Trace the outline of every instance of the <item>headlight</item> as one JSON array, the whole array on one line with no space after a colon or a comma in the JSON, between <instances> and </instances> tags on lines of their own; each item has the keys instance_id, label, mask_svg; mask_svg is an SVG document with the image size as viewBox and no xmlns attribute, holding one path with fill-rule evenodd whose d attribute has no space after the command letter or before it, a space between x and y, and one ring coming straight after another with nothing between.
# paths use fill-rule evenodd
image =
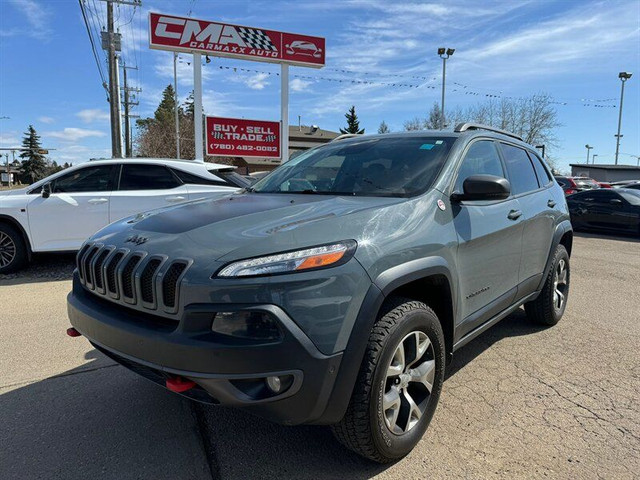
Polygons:
<instances>
[{"instance_id":1,"label":"headlight","mask_svg":"<svg viewBox=\"0 0 640 480\"><path fill-rule=\"evenodd\" d=\"M353 240L346 240L341 242L294 251L243 260L231 263L220 270L216 276L220 277L238 277L268 275L321 268L343 264L353 256L357 243Z\"/></svg>"}]
</instances>

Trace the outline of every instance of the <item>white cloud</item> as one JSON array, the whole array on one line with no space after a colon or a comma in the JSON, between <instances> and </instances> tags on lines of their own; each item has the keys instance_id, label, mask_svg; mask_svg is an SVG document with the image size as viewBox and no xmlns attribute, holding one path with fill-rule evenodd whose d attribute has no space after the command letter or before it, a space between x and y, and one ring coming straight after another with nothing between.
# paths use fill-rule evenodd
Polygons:
<instances>
[{"instance_id":1,"label":"white cloud","mask_svg":"<svg viewBox=\"0 0 640 480\"><path fill-rule=\"evenodd\" d=\"M20 140L17 135L18 132L12 131L10 132L6 132L0 133L0 145L6 146L10 148L18 147L20 144Z\"/></svg>"},{"instance_id":2,"label":"white cloud","mask_svg":"<svg viewBox=\"0 0 640 480\"><path fill-rule=\"evenodd\" d=\"M76 113L76 116L80 118L84 123L89 123L107 121L111 118L109 112L99 109L84 109Z\"/></svg>"},{"instance_id":3,"label":"white cloud","mask_svg":"<svg viewBox=\"0 0 640 480\"><path fill-rule=\"evenodd\" d=\"M261 90L271 83L267 79L269 78L269 74L265 72L261 72L244 79L243 79L246 85L250 88L256 90Z\"/></svg>"},{"instance_id":4,"label":"white cloud","mask_svg":"<svg viewBox=\"0 0 640 480\"><path fill-rule=\"evenodd\" d=\"M46 41L49 40L52 32L49 21L51 16L50 9L44 4L31 0L10 0L14 7L24 15L30 28L24 28L20 26L15 28L2 30L0 36L26 35Z\"/></svg>"},{"instance_id":5,"label":"white cloud","mask_svg":"<svg viewBox=\"0 0 640 480\"><path fill-rule=\"evenodd\" d=\"M43 136L49 136L67 142L75 142L82 139L89 137L102 137L106 135L106 133L102 131L85 129L73 127L67 127L60 131L54 131L44 132Z\"/></svg>"},{"instance_id":6,"label":"white cloud","mask_svg":"<svg viewBox=\"0 0 640 480\"><path fill-rule=\"evenodd\" d=\"M302 92L306 90L308 86L312 84L314 82L306 80L303 80L299 78L293 78L295 79L291 80L289 85L292 92Z\"/></svg>"},{"instance_id":7,"label":"white cloud","mask_svg":"<svg viewBox=\"0 0 640 480\"><path fill-rule=\"evenodd\" d=\"M38 117L38 121L42 123L49 124L54 123L55 121L55 119L51 117L45 116L40 116L42 117Z\"/></svg>"}]
</instances>

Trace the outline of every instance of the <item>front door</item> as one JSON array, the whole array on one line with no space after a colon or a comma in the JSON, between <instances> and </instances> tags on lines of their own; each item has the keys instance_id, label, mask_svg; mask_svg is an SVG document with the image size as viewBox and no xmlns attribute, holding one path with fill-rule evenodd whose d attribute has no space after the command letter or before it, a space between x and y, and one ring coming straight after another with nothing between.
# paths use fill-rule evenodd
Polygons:
<instances>
[{"instance_id":1,"label":"front door","mask_svg":"<svg viewBox=\"0 0 640 480\"><path fill-rule=\"evenodd\" d=\"M456 326L455 336L457 340L511 304L515 296L518 280L522 243L523 221L518 201L511 197L505 200L493 201L463 201L452 205L455 227L458 239L457 264L460 289L460 309L462 322ZM473 143L468 149L458 171L454 191L463 192L463 181L472 174L487 174L505 177L504 168L498 153L496 144L489 140L481 140Z\"/></svg>"},{"instance_id":2,"label":"front door","mask_svg":"<svg viewBox=\"0 0 640 480\"><path fill-rule=\"evenodd\" d=\"M81 168L55 179L51 185L51 194L47 199L40 196L35 197L26 205L33 251L53 251L78 250L85 239L109 223L109 204L116 166L112 165L100 165Z\"/></svg>"}]
</instances>

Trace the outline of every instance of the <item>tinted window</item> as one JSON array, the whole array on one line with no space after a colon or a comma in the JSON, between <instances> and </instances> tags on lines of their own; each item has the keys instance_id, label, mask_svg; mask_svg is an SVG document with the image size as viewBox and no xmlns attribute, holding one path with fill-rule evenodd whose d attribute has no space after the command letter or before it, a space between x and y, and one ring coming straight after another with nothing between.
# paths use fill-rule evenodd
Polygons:
<instances>
[{"instance_id":1,"label":"tinted window","mask_svg":"<svg viewBox=\"0 0 640 480\"><path fill-rule=\"evenodd\" d=\"M105 165L103 166L96 166L83 168L57 178L54 182L53 189L53 193L95 192L111 191L112 187L111 181L114 165Z\"/></svg>"},{"instance_id":2,"label":"tinted window","mask_svg":"<svg viewBox=\"0 0 640 480\"><path fill-rule=\"evenodd\" d=\"M533 163L534 167L538 180L540 186L544 186L548 185L552 177L542 164L542 160L536 155L529 153L530 158L532 163Z\"/></svg>"},{"instance_id":3,"label":"tinted window","mask_svg":"<svg viewBox=\"0 0 640 480\"><path fill-rule=\"evenodd\" d=\"M620 196L624 198L625 200L631 204L636 206L640 206L640 191L638 190L625 190L618 192Z\"/></svg>"},{"instance_id":4,"label":"tinted window","mask_svg":"<svg viewBox=\"0 0 640 480\"><path fill-rule=\"evenodd\" d=\"M181 170L176 169L172 169L173 173L177 175L183 183L188 184L213 185L227 185L226 183L220 180L214 178L208 179L203 178Z\"/></svg>"},{"instance_id":5,"label":"tinted window","mask_svg":"<svg viewBox=\"0 0 640 480\"><path fill-rule=\"evenodd\" d=\"M148 190L169 189L177 187L180 183L165 166L146 164L125 164L123 167L120 182L119 190Z\"/></svg>"},{"instance_id":6,"label":"tinted window","mask_svg":"<svg viewBox=\"0 0 640 480\"><path fill-rule=\"evenodd\" d=\"M511 192L515 195L535 190L539 188L537 178L532 164L525 150L520 148L505 144L501 144L509 177L509 181L511 185Z\"/></svg>"},{"instance_id":7,"label":"tinted window","mask_svg":"<svg viewBox=\"0 0 640 480\"><path fill-rule=\"evenodd\" d=\"M440 170L455 139L451 137L413 136L390 136L383 138L368 138L340 141L307 151L284 164L254 185L252 191L268 193L295 192L335 195L389 196L409 196L416 195L426 190L431 184Z\"/></svg>"},{"instance_id":8,"label":"tinted window","mask_svg":"<svg viewBox=\"0 0 640 480\"><path fill-rule=\"evenodd\" d=\"M242 187L242 188L250 186L253 182L250 180L237 173L232 169L228 170L209 171L213 174L222 178L230 184L230 186Z\"/></svg>"},{"instance_id":9,"label":"tinted window","mask_svg":"<svg viewBox=\"0 0 640 480\"><path fill-rule=\"evenodd\" d=\"M467 152L458 172L455 188L456 192L463 192L463 181L470 176L478 174L487 174L501 177L505 177L503 166L500 160L495 143L491 141L479 141L472 144Z\"/></svg>"}]
</instances>

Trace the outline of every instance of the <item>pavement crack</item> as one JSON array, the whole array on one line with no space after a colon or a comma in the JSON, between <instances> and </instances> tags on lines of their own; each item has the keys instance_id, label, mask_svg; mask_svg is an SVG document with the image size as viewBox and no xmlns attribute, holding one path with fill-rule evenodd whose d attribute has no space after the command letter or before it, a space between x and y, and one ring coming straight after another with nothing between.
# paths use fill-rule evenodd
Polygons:
<instances>
[{"instance_id":1,"label":"pavement crack","mask_svg":"<svg viewBox=\"0 0 640 480\"><path fill-rule=\"evenodd\" d=\"M205 407L193 401L190 401L190 408L194 419L197 432L208 466L210 475L213 480L217 480L222 478L220 471L219 463L217 457L217 451L215 445L210 436L207 432Z\"/></svg>"}]
</instances>

